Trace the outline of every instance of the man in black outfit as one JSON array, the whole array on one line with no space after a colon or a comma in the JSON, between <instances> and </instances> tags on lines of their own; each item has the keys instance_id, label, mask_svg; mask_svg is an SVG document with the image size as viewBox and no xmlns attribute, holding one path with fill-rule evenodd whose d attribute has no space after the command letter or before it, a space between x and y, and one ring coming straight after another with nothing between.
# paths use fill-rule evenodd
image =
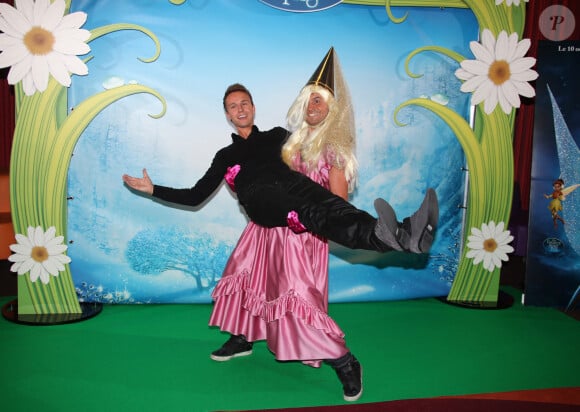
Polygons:
<instances>
[{"instance_id":1,"label":"man in black outfit","mask_svg":"<svg viewBox=\"0 0 580 412\"><path fill-rule=\"evenodd\" d=\"M238 132L232 134L232 143L217 152L209 168L201 179L191 188L178 189L164 186L154 185L144 168L142 178L123 175L123 180L129 187L165 201L196 207L209 197L219 186L224 178L236 192L238 200L251 220L264 227L288 226L297 231L304 229L353 249L363 249L385 252L394 250L416 253L427 253L431 247L438 221L438 206L437 197L433 189L428 190L420 208L410 217L398 222L392 207L382 199L376 199L375 205L379 218L374 217L327 190L300 173L290 169L281 159L281 148L289 134L284 128L276 127L268 131L260 131L254 124L255 107L250 92L241 84L233 84L226 90L223 101L226 116ZM292 215L297 216L298 221L291 219Z\"/></svg>"}]
</instances>

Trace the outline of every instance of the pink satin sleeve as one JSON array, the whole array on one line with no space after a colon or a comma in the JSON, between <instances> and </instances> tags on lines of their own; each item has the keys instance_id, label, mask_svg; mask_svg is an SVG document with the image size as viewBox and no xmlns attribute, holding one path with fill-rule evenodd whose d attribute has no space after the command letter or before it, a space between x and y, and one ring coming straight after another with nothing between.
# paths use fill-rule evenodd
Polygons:
<instances>
[{"instance_id":1,"label":"pink satin sleeve","mask_svg":"<svg viewBox=\"0 0 580 412\"><path fill-rule=\"evenodd\" d=\"M235 178L239 172L241 168L242 167L238 164L235 165L227 168L227 172L224 176L224 178L229 186L230 186L231 190L235 192L235 183L234 185Z\"/></svg>"}]
</instances>

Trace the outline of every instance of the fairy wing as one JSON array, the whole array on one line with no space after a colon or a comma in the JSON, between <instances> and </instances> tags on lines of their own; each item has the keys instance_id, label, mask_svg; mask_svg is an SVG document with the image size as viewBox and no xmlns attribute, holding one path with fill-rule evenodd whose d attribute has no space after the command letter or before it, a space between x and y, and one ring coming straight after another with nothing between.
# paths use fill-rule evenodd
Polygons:
<instances>
[{"instance_id":1,"label":"fairy wing","mask_svg":"<svg viewBox=\"0 0 580 412\"><path fill-rule=\"evenodd\" d=\"M566 196L573 192L575 190L579 187L580 187L580 184L576 184L574 185L573 185L566 187L561 190L564 195Z\"/></svg>"}]
</instances>

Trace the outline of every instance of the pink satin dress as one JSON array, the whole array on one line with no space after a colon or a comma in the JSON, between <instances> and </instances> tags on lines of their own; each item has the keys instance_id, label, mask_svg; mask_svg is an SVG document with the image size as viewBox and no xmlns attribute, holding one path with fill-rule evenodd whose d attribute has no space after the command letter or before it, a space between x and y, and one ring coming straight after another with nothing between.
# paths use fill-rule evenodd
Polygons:
<instances>
[{"instance_id":1,"label":"pink satin dress","mask_svg":"<svg viewBox=\"0 0 580 412\"><path fill-rule=\"evenodd\" d=\"M244 334L249 341L266 340L268 347L280 361L298 360L318 368L322 360L339 358L349 351L345 344L344 333L328 314L328 241L306 232L297 234L287 227L265 228L250 222L246 227L228 261L222 276L211 295L215 304L208 324L235 335ZM328 189L330 164L321 160L318 170L307 173L302 166L296 168Z\"/></svg>"}]
</instances>

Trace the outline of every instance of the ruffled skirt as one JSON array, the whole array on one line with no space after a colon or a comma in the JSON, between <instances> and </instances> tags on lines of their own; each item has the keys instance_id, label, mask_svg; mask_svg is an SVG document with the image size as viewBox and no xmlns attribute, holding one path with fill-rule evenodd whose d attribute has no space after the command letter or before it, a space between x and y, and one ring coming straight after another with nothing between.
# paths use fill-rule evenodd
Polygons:
<instances>
[{"instance_id":1,"label":"ruffled skirt","mask_svg":"<svg viewBox=\"0 0 580 412\"><path fill-rule=\"evenodd\" d=\"M344 333L328 314L328 242L309 233L296 234L286 227L265 228L250 222L242 234L235 249L230 257L220 280L213 291L214 306L209 322L209 326L217 326L222 330L236 335L243 334L249 341L266 340L268 347L279 361L300 360L312 366L319 366L321 360L339 358L348 352L344 339Z\"/></svg>"}]
</instances>

